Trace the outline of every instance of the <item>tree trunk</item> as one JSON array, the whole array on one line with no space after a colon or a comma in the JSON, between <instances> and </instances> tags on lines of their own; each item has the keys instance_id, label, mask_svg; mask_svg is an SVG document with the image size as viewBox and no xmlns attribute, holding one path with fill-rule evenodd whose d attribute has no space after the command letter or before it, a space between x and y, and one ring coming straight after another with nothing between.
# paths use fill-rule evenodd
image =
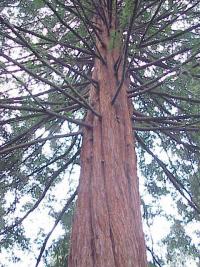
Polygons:
<instances>
[{"instance_id":1,"label":"tree trunk","mask_svg":"<svg viewBox=\"0 0 200 267\"><path fill-rule=\"evenodd\" d=\"M136 164L135 144L131 120L131 109L126 93L128 85L128 81L125 81L114 104L112 106L111 101L116 90L118 82L114 69L114 65L120 54L120 48L109 49L109 37L105 29L101 35L104 45L97 43L99 49L106 63L105 65L98 59L96 59L93 74L93 78L99 82L99 89L93 87L90 91L90 103L101 115L101 119L89 111L86 120L92 125L92 129L84 129L84 135L81 156L81 171L79 189L76 211L74 218L71 241L71 247L69 259L69 267L147 267L146 254L140 208L140 200ZM120 68L119 73L119 78L122 71Z\"/></svg>"}]
</instances>

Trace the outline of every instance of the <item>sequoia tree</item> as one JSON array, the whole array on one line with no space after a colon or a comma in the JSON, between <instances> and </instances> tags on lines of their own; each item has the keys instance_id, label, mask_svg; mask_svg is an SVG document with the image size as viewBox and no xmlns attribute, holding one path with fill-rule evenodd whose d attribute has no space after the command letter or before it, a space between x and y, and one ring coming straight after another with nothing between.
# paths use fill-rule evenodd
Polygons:
<instances>
[{"instance_id":1,"label":"sequoia tree","mask_svg":"<svg viewBox=\"0 0 200 267\"><path fill-rule=\"evenodd\" d=\"M55 0L9 1L1 2L0 31L0 40L1 44L0 57L1 98L0 102L1 116L0 140L1 172L0 183L1 205L0 203L2 247L9 248L13 243L21 245L23 249L29 247L23 224L45 202L56 222L43 242L36 264L38 266L52 232L74 202L77 197L70 242L68 266L73 267L115 267L148 267L140 207L142 202L143 217L149 227L149 221L161 212L157 202L164 196L171 195L176 205L178 216L174 221L175 233L184 244L180 245L179 251L191 256L197 261L199 257L195 246L184 230L187 224L198 222L200 210L199 187L200 114L199 61L199 1L137 0L114 1L78 0ZM75 165L80 165L80 177L78 187L70 197L62 200L63 207L59 213L53 210L59 195L56 189L59 184L68 189L70 181L66 182L65 177ZM158 259L148 241L147 236L147 248L150 252L153 266L159 266L171 260L178 246L168 238L164 242L172 249L163 263ZM137 161L145 180L143 184L156 201L145 204L145 195L142 200L139 193L139 181L137 171Z\"/></svg>"}]
</instances>

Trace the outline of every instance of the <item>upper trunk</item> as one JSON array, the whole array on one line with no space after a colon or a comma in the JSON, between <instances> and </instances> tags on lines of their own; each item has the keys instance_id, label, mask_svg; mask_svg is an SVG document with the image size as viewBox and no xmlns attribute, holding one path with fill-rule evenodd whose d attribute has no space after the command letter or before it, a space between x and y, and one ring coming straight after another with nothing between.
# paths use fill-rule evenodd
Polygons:
<instances>
[{"instance_id":1,"label":"upper trunk","mask_svg":"<svg viewBox=\"0 0 200 267\"><path fill-rule=\"evenodd\" d=\"M71 249L69 259L69 267L143 267L147 266L145 246L141 220L140 203L136 165L135 144L131 121L131 106L128 102L126 91L129 83L125 81L113 106L111 102L116 90L118 83L117 77L114 70L114 65L120 54L120 48L110 49L110 41L106 31L103 31L101 36L104 46L99 43L97 45L106 63L105 65L98 59L96 60L93 73L93 78L99 82L99 89L92 87L90 93L90 103L101 115L101 119L89 111L86 120L92 125L92 129L85 129L81 157L81 170L80 181L76 212L74 219L71 242Z\"/></svg>"}]
</instances>

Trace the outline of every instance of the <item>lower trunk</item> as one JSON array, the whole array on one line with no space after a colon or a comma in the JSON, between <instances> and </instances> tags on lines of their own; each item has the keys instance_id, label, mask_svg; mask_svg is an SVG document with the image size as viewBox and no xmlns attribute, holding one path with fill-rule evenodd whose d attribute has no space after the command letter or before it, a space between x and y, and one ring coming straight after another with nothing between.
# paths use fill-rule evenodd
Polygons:
<instances>
[{"instance_id":1,"label":"lower trunk","mask_svg":"<svg viewBox=\"0 0 200 267\"><path fill-rule=\"evenodd\" d=\"M69 262L69 267L143 267L147 266L145 246L141 220L140 203L136 165L135 144L130 116L130 107L128 103L126 92L127 86L124 84L113 106L111 101L116 89L116 78L113 67L116 57L114 52L109 52L106 56L107 65L103 65L100 61L96 61L94 75L99 84L99 89L92 88L90 97L92 106L102 115L101 119L89 112L87 116L87 122L92 125L92 129L85 129L81 157L81 172L77 206L73 224Z\"/></svg>"}]
</instances>

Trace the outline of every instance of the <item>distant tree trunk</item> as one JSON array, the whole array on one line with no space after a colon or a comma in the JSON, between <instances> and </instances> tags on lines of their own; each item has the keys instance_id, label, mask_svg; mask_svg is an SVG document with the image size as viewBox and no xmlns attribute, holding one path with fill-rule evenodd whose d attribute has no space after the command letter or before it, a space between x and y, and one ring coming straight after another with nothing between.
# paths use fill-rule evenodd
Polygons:
<instances>
[{"instance_id":1,"label":"distant tree trunk","mask_svg":"<svg viewBox=\"0 0 200 267\"><path fill-rule=\"evenodd\" d=\"M92 106L102 115L100 119L89 111L86 120L92 125L93 129L85 129L81 157L81 170L80 181L76 213L74 218L71 241L71 247L69 259L69 267L147 267L146 252L141 218L140 205L140 200L136 164L135 144L131 120L131 106L128 101L127 95L128 81L125 81L113 106L111 102L116 90L118 82L114 69L114 65L120 56L120 47L110 48L110 42L109 37L102 25L102 30L101 36L104 46L97 42L98 47L105 60L106 64L96 59L93 76L99 83L99 89L91 88L90 93L90 101ZM119 78L122 71L120 67L119 74Z\"/></svg>"}]
</instances>

